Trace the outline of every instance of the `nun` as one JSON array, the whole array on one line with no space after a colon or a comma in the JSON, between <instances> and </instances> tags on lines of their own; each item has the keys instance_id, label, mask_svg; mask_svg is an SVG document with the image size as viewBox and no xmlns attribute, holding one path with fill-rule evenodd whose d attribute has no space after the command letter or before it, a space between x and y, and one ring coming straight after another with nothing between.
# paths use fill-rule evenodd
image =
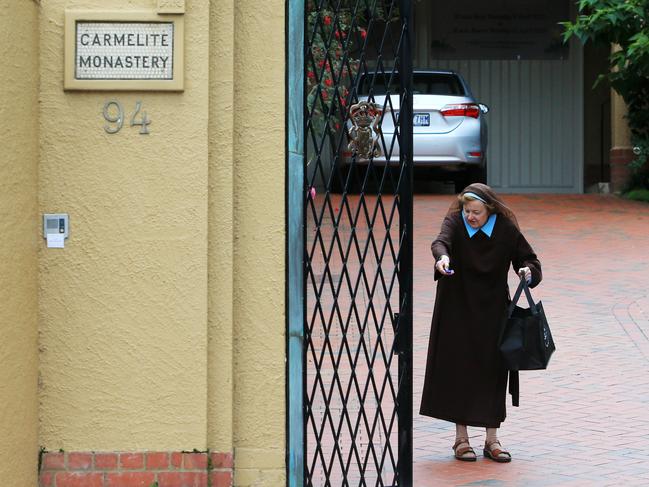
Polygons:
<instances>
[{"instance_id":1,"label":"nun","mask_svg":"<svg viewBox=\"0 0 649 487\"><path fill-rule=\"evenodd\" d=\"M455 423L456 433L453 449L455 458L464 461L476 461L476 454L469 442L468 426L487 429L483 456L497 462L510 462L512 457L498 439L498 430L506 416L506 395L508 372L498 349L498 341L510 299L507 281L510 267L529 282L530 287L536 286L542 279L541 265L533 249L521 232L515 215L489 186L477 182L466 187L453 203L443 221L440 233L430 246L435 260L435 278L437 289L430 334L420 414ZM510 392L513 396L513 404L518 405L518 384L516 375L510 377Z\"/></svg>"}]
</instances>

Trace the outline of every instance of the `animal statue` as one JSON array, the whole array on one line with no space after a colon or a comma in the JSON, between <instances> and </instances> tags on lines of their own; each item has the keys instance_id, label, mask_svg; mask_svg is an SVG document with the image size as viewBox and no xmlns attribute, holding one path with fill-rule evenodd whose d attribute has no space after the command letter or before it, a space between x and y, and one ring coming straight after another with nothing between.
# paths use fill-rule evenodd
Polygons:
<instances>
[{"instance_id":1,"label":"animal statue","mask_svg":"<svg viewBox=\"0 0 649 487\"><path fill-rule=\"evenodd\" d=\"M353 125L348 131L350 141L348 145L349 149L360 158L367 159L380 156L382 152L380 147L379 140L381 129L379 125L381 120L380 116L382 112L373 102L365 101L361 101L350 107L350 120Z\"/></svg>"}]
</instances>

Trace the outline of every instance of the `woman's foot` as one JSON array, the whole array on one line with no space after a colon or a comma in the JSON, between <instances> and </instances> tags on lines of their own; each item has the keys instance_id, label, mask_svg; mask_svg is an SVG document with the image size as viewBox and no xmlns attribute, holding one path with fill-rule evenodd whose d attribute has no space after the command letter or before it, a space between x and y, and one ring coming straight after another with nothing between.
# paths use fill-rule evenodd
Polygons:
<instances>
[{"instance_id":1,"label":"woman's foot","mask_svg":"<svg viewBox=\"0 0 649 487\"><path fill-rule=\"evenodd\" d=\"M498 439L486 442L483 452L484 456L496 462L502 463L506 463L511 462L511 457L510 453L504 450Z\"/></svg>"},{"instance_id":2,"label":"woman's foot","mask_svg":"<svg viewBox=\"0 0 649 487\"><path fill-rule=\"evenodd\" d=\"M456 441L452 448L453 448L455 458L462 461L476 461L476 455L474 450L470 445L468 438L460 438L456 440Z\"/></svg>"}]
</instances>

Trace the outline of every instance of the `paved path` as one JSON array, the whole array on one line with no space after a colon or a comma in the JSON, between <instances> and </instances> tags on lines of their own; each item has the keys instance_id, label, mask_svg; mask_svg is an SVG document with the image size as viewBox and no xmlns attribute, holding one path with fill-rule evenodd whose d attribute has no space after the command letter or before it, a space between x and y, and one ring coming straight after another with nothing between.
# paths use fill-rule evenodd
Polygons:
<instances>
[{"instance_id":1,"label":"paved path","mask_svg":"<svg viewBox=\"0 0 649 487\"><path fill-rule=\"evenodd\" d=\"M501 437L515 459L509 464L497 464L481 457L484 431L470 428L472 443L480 455L476 463L466 463L453 460L451 447L454 435L453 424L417 415L435 289L432 276L433 265L429 247L451 200L451 196L417 195L415 202L415 393L415 483L415 487L460 485L499 486L616 486L649 485L649 205L624 201L612 196L589 195L579 196L506 196L505 200L518 216L521 228L537 252L543 264L544 281L533 293L536 300L542 298L557 346L548 371L521 372L521 407L508 407L508 417L501 429Z\"/></svg>"}]
</instances>

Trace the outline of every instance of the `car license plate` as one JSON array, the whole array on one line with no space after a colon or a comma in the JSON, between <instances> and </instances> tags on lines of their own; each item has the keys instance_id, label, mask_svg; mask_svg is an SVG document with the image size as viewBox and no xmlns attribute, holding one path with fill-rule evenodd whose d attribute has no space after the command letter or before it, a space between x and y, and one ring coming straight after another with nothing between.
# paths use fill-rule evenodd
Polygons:
<instances>
[{"instance_id":1,"label":"car license plate","mask_svg":"<svg viewBox=\"0 0 649 487\"><path fill-rule=\"evenodd\" d=\"M413 125L416 126L429 126L430 124L430 114L428 113L416 113L414 114Z\"/></svg>"}]
</instances>

